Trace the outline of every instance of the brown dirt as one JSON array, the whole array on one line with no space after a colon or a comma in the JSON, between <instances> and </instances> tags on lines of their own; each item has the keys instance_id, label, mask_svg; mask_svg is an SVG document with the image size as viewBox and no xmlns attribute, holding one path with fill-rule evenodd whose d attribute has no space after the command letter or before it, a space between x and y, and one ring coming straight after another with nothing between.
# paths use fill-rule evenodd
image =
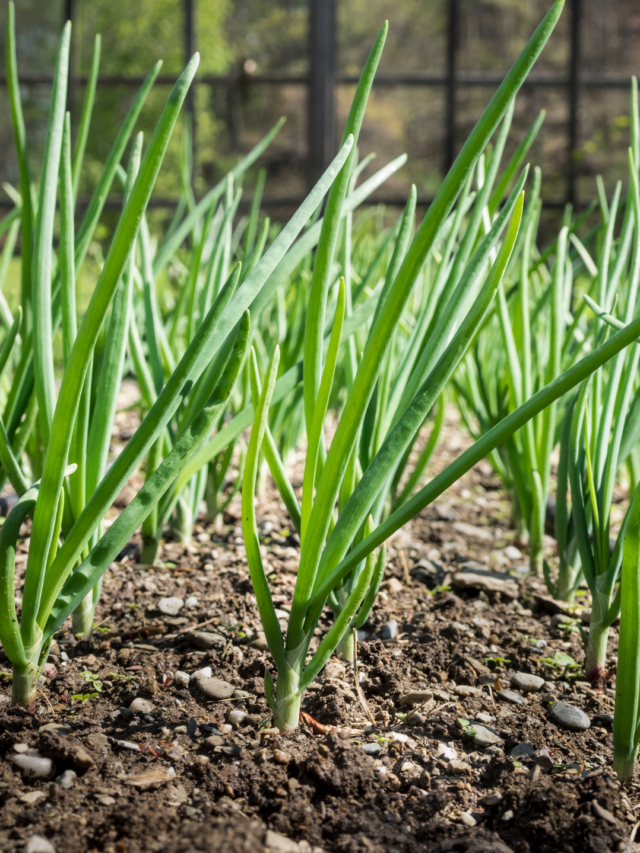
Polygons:
<instances>
[{"instance_id":1,"label":"brown dirt","mask_svg":"<svg viewBox=\"0 0 640 853\"><path fill-rule=\"evenodd\" d=\"M197 527L192 546L164 543L161 569L137 564L135 542L107 574L93 643L78 641L68 632L57 638L34 716L8 708L9 665L2 664L0 736L0 851L16 853L35 835L49 840L57 853L189 853L193 851L335 853L549 853L631 851L638 847L630 839L640 807L640 787L634 782L622 788L612 773L612 681L602 695L592 691L579 670L560 670L551 664L555 652L567 652L579 665L584 657L577 627L549 629L552 616L543 583L516 570L527 561L515 553L507 501L487 463L480 465L390 542L385 585L358 648L360 682L376 725L369 724L356 690L353 669L333 659L304 699L303 710L331 732L309 724L286 736L272 731L262 683L268 655L254 642L259 623L242 544L238 510L233 503L223 528ZM277 608L288 611L300 548L278 500L267 494L258 507ZM504 573L517 584L517 598L452 587L454 574L470 561ZM206 666L238 691L228 700L207 701L193 683L180 687L173 673L191 673ZM496 696L516 670L544 676L543 691L527 695L527 705L509 705ZM13 761L22 743L54 759L51 779L28 780ZM584 709L593 724L580 734L556 727L548 712L555 698ZM431 474L462 449L465 441L449 423ZM494 728L500 743L487 749L475 745L461 718ZM172 595L197 598L197 606L170 618L157 611L158 600ZM222 637L218 648L203 652L190 643L187 632L199 626ZM140 696L154 705L149 715L116 713ZM429 691L433 697L420 708L399 703L410 691ZM73 787L65 790L53 781L69 768L78 775ZM381 640L382 627L392 619L399 625L396 639ZM529 743L534 757L511 757L512 749ZM361 745L378 742L378 756L367 755ZM247 712L241 723L227 720L232 710ZM68 733L41 729L52 722L67 727ZM101 693L91 686L87 671L102 682ZM617 638L613 629L609 659L614 663ZM35 791L43 794L34 803L20 799ZM27 555L27 527L21 553Z\"/></svg>"}]
</instances>

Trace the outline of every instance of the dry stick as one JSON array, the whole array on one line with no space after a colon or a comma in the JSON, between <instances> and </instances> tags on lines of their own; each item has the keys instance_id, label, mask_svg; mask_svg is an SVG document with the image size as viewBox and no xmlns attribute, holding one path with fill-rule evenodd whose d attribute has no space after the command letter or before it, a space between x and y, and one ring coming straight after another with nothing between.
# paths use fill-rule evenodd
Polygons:
<instances>
[{"instance_id":1,"label":"dry stick","mask_svg":"<svg viewBox=\"0 0 640 853\"><path fill-rule=\"evenodd\" d=\"M405 580L406 585L411 585L411 580L409 574L409 569L406 557L404 551L400 549L398 552L401 564L403 569Z\"/></svg>"},{"instance_id":2,"label":"dry stick","mask_svg":"<svg viewBox=\"0 0 640 853\"><path fill-rule=\"evenodd\" d=\"M371 724L375 726L375 720L367 703L360 683L357 656L357 630L353 627L354 651L354 660L353 665L356 691L357 695L367 718Z\"/></svg>"}]
</instances>

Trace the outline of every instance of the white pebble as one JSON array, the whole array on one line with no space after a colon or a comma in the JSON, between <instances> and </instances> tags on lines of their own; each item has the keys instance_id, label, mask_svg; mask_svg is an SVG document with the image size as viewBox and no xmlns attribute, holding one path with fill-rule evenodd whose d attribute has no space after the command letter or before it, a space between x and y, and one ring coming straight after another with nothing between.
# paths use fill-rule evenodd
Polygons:
<instances>
[{"instance_id":1,"label":"white pebble","mask_svg":"<svg viewBox=\"0 0 640 853\"><path fill-rule=\"evenodd\" d=\"M23 771L35 777L47 777L51 774L53 767L53 762L49 758L23 754L19 754L12 759Z\"/></svg>"},{"instance_id":2,"label":"white pebble","mask_svg":"<svg viewBox=\"0 0 640 853\"><path fill-rule=\"evenodd\" d=\"M185 600L184 605L186 608L191 609L198 608L199 604L197 597L191 596Z\"/></svg>"},{"instance_id":3,"label":"white pebble","mask_svg":"<svg viewBox=\"0 0 640 853\"><path fill-rule=\"evenodd\" d=\"M167 597L159 600L157 606L159 611L165 615L170 616L176 616L183 607L185 603L183 599L176 597Z\"/></svg>"},{"instance_id":4,"label":"white pebble","mask_svg":"<svg viewBox=\"0 0 640 853\"><path fill-rule=\"evenodd\" d=\"M205 667L195 672L194 672L191 678L196 679L204 677L208 678L212 676L212 671L211 667Z\"/></svg>"},{"instance_id":5,"label":"white pebble","mask_svg":"<svg viewBox=\"0 0 640 853\"><path fill-rule=\"evenodd\" d=\"M23 853L56 853L54 846L45 837L35 835L25 845L23 849Z\"/></svg>"},{"instance_id":6,"label":"white pebble","mask_svg":"<svg viewBox=\"0 0 640 853\"><path fill-rule=\"evenodd\" d=\"M522 553L516 546L510 545L504 549L504 555L510 560L518 560L522 558Z\"/></svg>"},{"instance_id":7,"label":"white pebble","mask_svg":"<svg viewBox=\"0 0 640 853\"><path fill-rule=\"evenodd\" d=\"M177 685L184 686L188 686L191 678L189 674L181 671L176 671L174 674L174 680Z\"/></svg>"},{"instance_id":8,"label":"white pebble","mask_svg":"<svg viewBox=\"0 0 640 853\"><path fill-rule=\"evenodd\" d=\"M225 733L231 732L233 729L231 725L229 724L222 724L220 727L220 731L224 732Z\"/></svg>"},{"instance_id":9,"label":"white pebble","mask_svg":"<svg viewBox=\"0 0 640 853\"><path fill-rule=\"evenodd\" d=\"M27 752L29 748L27 744L21 743L17 744L14 744L13 748L16 753L22 754Z\"/></svg>"},{"instance_id":10,"label":"white pebble","mask_svg":"<svg viewBox=\"0 0 640 853\"><path fill-rule=\"evenodd\" d=\"M230 712L228 716L228 722L233 723L241 724L247 715L246 712L238 709L235 709Z\"/></svg>"}]
</instances>

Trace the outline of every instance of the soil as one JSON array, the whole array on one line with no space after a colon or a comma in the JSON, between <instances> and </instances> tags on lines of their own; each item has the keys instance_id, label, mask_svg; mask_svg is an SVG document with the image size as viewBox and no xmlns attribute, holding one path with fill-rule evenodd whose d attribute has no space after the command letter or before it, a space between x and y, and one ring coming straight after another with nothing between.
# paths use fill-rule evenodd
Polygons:
<instances>
[{"instance_id":1,"label":"soil","mask_svg":"<svg viewBox=\"0 0 640 853\"><path fill-rule=\"evenodd\" d=\"M269 665L245 558L237 502L232 503L221 526L199 525L189 546L165 540L159 568L138 564L138 543L134 540L106 574L93 642L78 640L68 631L58 637L43 676L35 715L9 708L10 666L0 665L0 851L39 853L189 853L193 851L335 853L548 853L632 851L640 800L639 784L620 785L611 770L616 631L611 632L608 681L602 694L593 691L580 670L583 654L578 625L589 602L582 590L574 610L550 601L542 581L525 575L526 547L515 541L507 499L489 465L483 462L389 542L385 583L358 647L357 671L334 657L303 699L303 723L294 734L274 731L264 695L264 669ZM300 543L269 484L257 510L275 601L284 626L295 580ZM207 668L234 691L226 700L206 699L194 677L186 686L177 675ZM591 727L581 733L561 728L549 715L554 700L564 701L587 713ZM450 461L468 442L449 417L430 475ZM53 760L49 778L30 779L13 760L28 747ZM516 672L540 675L545 681L539 693L511 688L526 704L512 704L498 696ZM186 602L175 617L162 614L158 602L173 595ZM24 571L29 533L26 525L16 565ZM190 631L205 631L210 649L200 649ZM460 579L464 572L481 577L474 587ZM477 745L484 726L495 743Z\"/></svg>"}]
</instances>

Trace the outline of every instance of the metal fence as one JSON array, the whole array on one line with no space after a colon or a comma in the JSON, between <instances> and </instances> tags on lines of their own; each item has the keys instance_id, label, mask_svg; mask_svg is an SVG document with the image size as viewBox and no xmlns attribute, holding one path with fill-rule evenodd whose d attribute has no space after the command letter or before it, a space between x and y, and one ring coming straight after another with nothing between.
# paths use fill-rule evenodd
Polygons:
<instances>
[{"instance_id":1,"label":"metal fence","mask_svg":"<svg viewBox=\"0 0 640 853\"><path fill-rule=\"evenodd\" d=\"M229 75L201 75L196 78L194 86L222 87L227 89L229 104L237 103L248 87L301 86L307 89L307 146L306 177L310 185L328 164L335 152L336 142L335 103L336 86L357 84L357 76L338 74L336 68L336 0L308 0L308 42L309 72L305 77L247 73L243 65ZM567 12L570 16L568 62L566 73L561 75L530 74L524 87L553 87L565 90L568 109L565 198L547 201L548 206L561 206L568 202L577 204L577 163L575 153L578 145L580 100L584 90L613 88L626 89L629 85L628 76L581 73L581 33L583 18L582 0L569 0ZM497 87L503 78L499 75L463 73L458 70L458 45L461 19L460 0L447 0L446 66L443 74L400 74L378 73L374 87L438 87L445 92L446 105L442 160L445 171L451 165L456 155L457 91L460 87ZM183 8L183 39L185 61L198 48L194 0L179 0ZM99 78L98 86L141 86L143 77L113 75ZM186 108L191 114L193 126L194 164L197 160L198 132L193 88L187 97ZM52 77L23 74L21 79L28 84L51 84ZM87 82L86 75L70 79L69 98L72 103L78 87ZM74 20L75 0L64 0L64 20ZM296 204L298 199L266 199L265 206ZM154 199L155 206L170 206L176 202L171 199ZM159 76L158 82L173 83L174 78ZM385 199L385 203L404 203L405 199ZM429 204L430 198L419 198L419 204ZM233 109L229 109L228 121L233 122ZM1 77L0 85L7 82Z\"/></svg>"}]
</instances>

